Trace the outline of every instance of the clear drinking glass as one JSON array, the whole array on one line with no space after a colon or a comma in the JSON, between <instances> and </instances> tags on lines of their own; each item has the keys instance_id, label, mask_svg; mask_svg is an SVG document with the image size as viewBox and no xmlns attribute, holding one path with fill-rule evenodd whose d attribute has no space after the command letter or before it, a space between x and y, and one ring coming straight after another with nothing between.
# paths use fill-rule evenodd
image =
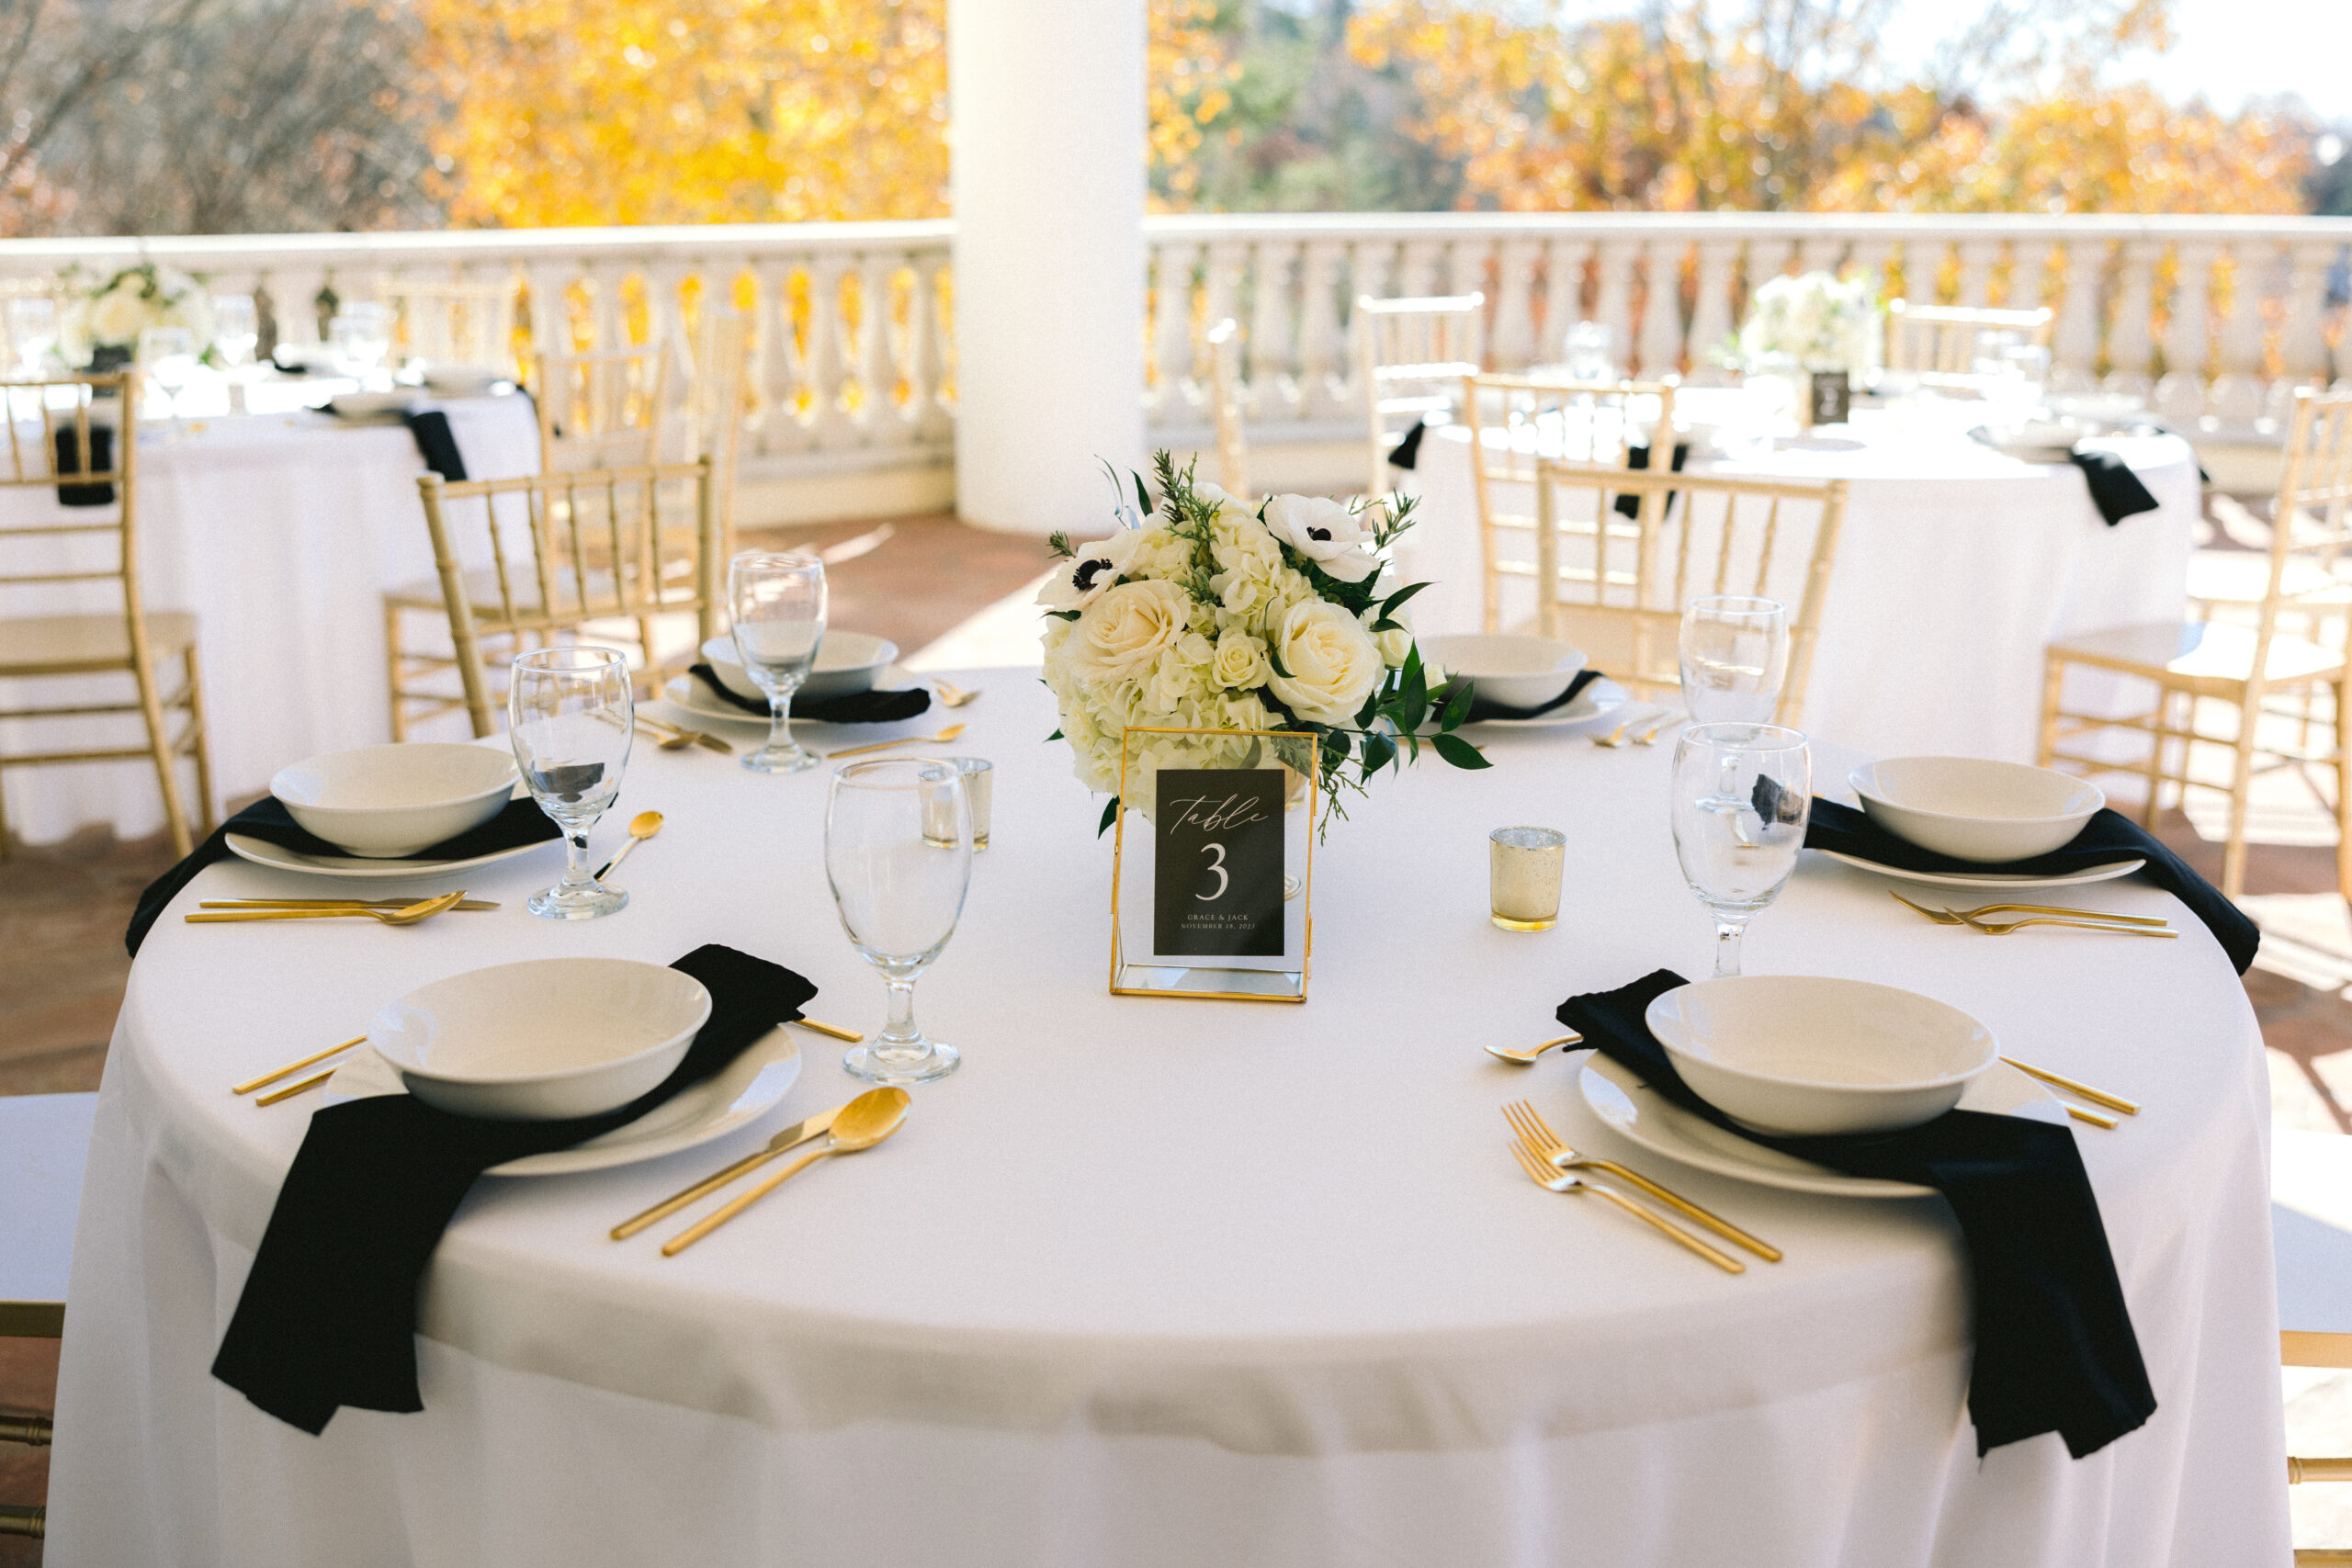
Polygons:
<instances>
[{"instance_id":1,"label":"clear drinking glass","mask_svg":"<svg viewBox=\"0 0 2352 1568\"><path fill-rule=\"evenodd\" d=\"M6 326L10 344L17 356L20 373L28 376L40 374L60 336L55 302L45 295L11 297L6 303Z\"/></svg>"},{"instance_id":2,"label":"clear drinking glass","mask_svg":"<svg viewBox=\"0 0 2352 1568\"><path fill-rule=\"evenodd\" d=\"M196 370L196 347L192 332L185 327L152 326L141 331L136 351L137 362L149 379L163 392L174 418L177 416L177 394Z\"/></svg>"},{"instance_id":3,"label":"clear drinking glass","mask_svg":"<svg viewBox=\"0 0 2352 1568\"><path fill-rule=\"evenodd\" d=\"M791 733L788 715L793 694L806 680L824 637L828 599L823 563L816 555L801 552L745 552L731 558L729 574L729 595L734 639L741 660L770 702L771 731L765 746L741 760L745 769L770 773L791 773L815 765L820 759L798 747Z\"/></svg>"},{"instance_id":4,"label":"clear drinking glass","mask_svg":"<svg viewBox=\"0 0 2352 1568\"><path fill-rule=\"evenodd\" d=\"M339 370L365 382L372 377L390 350L390 323L389 311L381 303L356 302L345 305L329 322L329 343Z\"/></svg>"},{"instance_id":5,"label":"clear drinking glass","mask_svg":"<svg viewBox=\"0 0 2352 1568\"><path fill-rule=\"evenodd\" d=\"M1709 596L1691 599L1686 606L1679 629L1679 669L1682 698L1693 724L1737 720L1761 724L1771 720L1786 681L1790 651L1787 605L1774 599L1741 596Z\"/></svg>"},{"instance_id":6,"label":"clear drinking glass","mask_svg":"<svg viewBox=\"0 0 2352 1568\"><path fill-rule=\"evenodd\" d=\"M968 804L961 773L952 761L914 757L844 763L833 773L826 820L825 861L828 878L845 932L856 951L882 975L888 991L888 1022L875 1038L844 1053L843 1067L855 1077L881 1084L914 1084L954 1072L960 1059L956 1049L924 1037L913 1019L913 984L954 934L967 891L972 852Z\"/></svg>"},{"instance_id":7,"label":"clear drinking glass","mask_svg":"<svg viewBox=\"0 0 2352 1568\"><path fill-rule=\"evenodd\" d=\"M258 317L254 300L247 295L214 296L209 302L214 324L214 345L225 366L237 368L251 363L259 339Z\"/></svg>"},{"instance_id":8,"label":"clear drinking glass","mask_svg":"<svg viewBox=\"0 0 2352 1568\"><path fill-rule=\"evenodd\" d=\"M530 650L514 658L510 679L510 739L526 786L541 808L564 832L568 862L561 883L529 898L526 908L537 916L562 919L592 919L617 911L628 903L628 893L599 884L588 867L587 835L617 796L634 735L634 697L627 656L614 649L585 645Z\"/></svg>"},{"instance_id":9,"label":"clear drinking glass","mask_svg":"<svg viewBox=\"0 0 2352 1568\"><path fill-rule=\"evenodd\" d=\"M977 853L989 848L993 773L992 761L976 757L951 757L939 759L943 764L956 768L963 781L973 851ZM943 795L934 799L926 819L926 836L943 841L952 840L955 830L952 803Z\"/></svg>"},{"instance_id":10,"label":"clear drinking glass","mask_svg":"<svg viewBox=\"0 0 2352 1568\"><path fill-rule=\"evenodd\" d=\"M1564 355L1567 376L1572 379L1592 381L1611 379L1616 372L1613 357L1614 333L1607 323L1591 321L1578 321L1568 328L1564 342Z\"/></svg>"},{"instance_id":11,"label":"clear drinking glass","mask_svg":"<svg viewBox=\"0 0 2352 1568\"><path fill-rule=\"evenodd\" d=\"M1677 743L1672 783L1671 822L1679 862L1690 887L1716 920L1715 977L1739 975L1741 942L1747 922L1772 902L1792 871L1803 842L1811 803L1809 750L1804 734L1778 726L1733 722L1698 725L1685 730Z\"/></svg>"}]
</instances>

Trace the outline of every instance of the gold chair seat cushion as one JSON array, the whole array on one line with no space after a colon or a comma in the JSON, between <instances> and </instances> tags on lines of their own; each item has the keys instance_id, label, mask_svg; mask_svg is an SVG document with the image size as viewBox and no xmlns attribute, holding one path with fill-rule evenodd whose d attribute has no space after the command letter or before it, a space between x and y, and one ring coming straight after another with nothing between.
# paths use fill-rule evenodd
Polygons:
<instances>
[{"instance_id":1,"label":"gold chair seat cushion","mask_svg":"<svg viewBox=\"0 0 2352 1568\"><path fill-rule=\"evenodd\" d=\"M0 676L50 675L124 671L132 667L128 623L120 613L0 618ZM152 659L175 657L196 642L198 623L194 614L176 610L146 613L143 621Z\"/></svg>"},{"instance_id":2,"label":"gold chair seat cushion","mask_svg":"<svg viewBox=\"0 0 2352 1568\"><path fill-rule=\"evenodd\" d=\"M2243 685L2253 674L2256 635L2253 628L2224 623L2162 623L2118 627L2070 637L2051 646L2057 656L2167 680L2169 684ZM2270 682L2293 682L2332 677L2344 669L2345 655L2301 638L2274 635L2266 662L2265 680Z\"/></svg>"}]
</instances>

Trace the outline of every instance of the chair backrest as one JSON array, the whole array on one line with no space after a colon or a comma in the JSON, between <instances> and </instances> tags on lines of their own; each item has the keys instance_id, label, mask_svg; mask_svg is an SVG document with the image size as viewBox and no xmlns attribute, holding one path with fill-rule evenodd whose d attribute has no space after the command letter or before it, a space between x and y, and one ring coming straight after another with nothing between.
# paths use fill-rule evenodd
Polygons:
<instances>
[{"instance_id":1,"label":"chair backrest","mask_svg":"<svg viewBox=\"0 0 2352 1568\"><path fill-rule=\"evenodd\" d=\"M1537 466L1537 576L1542 631L1579 644L1593 663L1645 695L1679 688L1679 630L1683 607L1693 596L1750 594L1779 599L1791 607L1791 657L1777 717L1797 727L1845 502L1847 482L1804 483L1604 468L1546 460ZM1615 504L1621 497L1634 502L1630 519Z\"/></svg>"},{"instance_id":2,"label":"chair backrest","mask_svg":"<svg viewBox=\"0 0 2352 1568\"><path fill-rule=\"evenodd\" d=\"M1394 441L1394 425L1449 411L1463 378L1483 369L1483 293L1455 296L1356 299L1352 323L1360 392L1367 423L1368 499L1377 500L1388 493L1387 457Z\"/></svg>"},{"instance_id":3,"label":"chair backrest","mask_svg":"<svg viewBox=\"0 0 2352 1568\"><path fill-rule=\"evenodd\" d=\"M0 585L19 604L28 595L53 600L57 613L87 612L90 583L117 583L134 658L146 669L145 632L138 579L136 544L136 431L140 378L136 368L119 372L0 380L6 411L8 465L0 470L0 489L55 489L61 505L50 510L10 509L27 521L0 522L0 547L28 537L67 541L65 549L46 551L40 569L17 571L6 549L0 547Z\"/></svg>"},{"instance_id":4,"label":"chair backrest","mask_svg":"<svg viewBox=\"0 0 2352 1568\"><path fill-rule=\"evenodd\" d=\"M582 470L454 483L428 472L417 481L469 716L477 737L496 728L481 649L484 637L550 642L592 622L694 614L697 643L717 634L725 561L715 500L712 462L707 457L692 463Z\"/></svg>"},{"instance_id":5,"label":"chair backrest","mask_svg":"<svg viewBox=\"0 0 2352 1568\"><path fill-rule=\"evenodd\" d=\"M1228 316L1213 325L1205 336L1211 357L1211 404L1216 442L1220 486L1238 500L1252 500L1247 478L1247 452L1240 397L1238 323Z\"/></svg>"},{"instance_id":6,"label":"chair backrest","mask_svg":"<svg viewBox=\"0 0 2352 1568\"><path fill-rule=\"evenodd\" d=\"M1648 462L1655 431L1672 431L1676 382L1593 381L1500 375L1464 377L1461 400L1469 434L1474 484L1485 567L1484 622L1487 632L1498 631L1502 577L1532 575L1532 560L1504 555L1504 536L1515 533L1533 534L1536 524L1531 494L1540 459L1632 467L1637 452ZM1514 486L1529 489L1528 511L1510 510L1518 496Z\"/></svg>"},{"instance_id":7,"label":"chair backrest","mask_svg":"<svg viewBox=\"0 0 2352 1568\"><path fill-rule=\"evenodd\" d=\"M515 288L511 282L457 282L387 276L378 280L377 298L394 311L395 356L419 358L429 364L464 365L495 368L513 376L519 367L514 334Z\"/></svg>"},{"instance_id":8,"label":"chair backrest","mask_svg":"<svg viewBox=\"0 0 2352 1568\"><path fill-rule=\"evenodd\" d=\"M576 355L546 352L534 355L533 385L541 436L541 468L547 471L645 466L662 461L670 427L670 354L666 343L660 342Z\"/></svg>"},{"instance_id":9,"label":"chair backrest","mask_svg":"<svg viewBox=\"0 0 2352 1568\"><path fill-rule=\"evenodd\" d=\"M2312 615L2299 601L2319 594L2334 599L2340 593L2342 562L2352 547L2352 390L2331 391L2307 388L2296 391L2271 528L2269 572L2257 628L2257 650L2266 650L2282 613ZM2316 615L2317 620L2341 620L2345 612L2338 606ZM2255 671L2266 667L2258 657Z\"/></svg>"},{"instance_id":10,"label":"chair backrest","mask_svg":"<svg viewBox=\"0 0 2352 1568\"><path fill-rule=\"evenodd\" d=\"M1890 370L1944 375L1966 374L1972 372L1982 338L1987 332L2021 333L2031 345L2047 348L2051 343L2054 315L2051 309L2019 310L1917 305L1898 298L1888 304L1885 362Z\"/></svg>"}]
</instances>

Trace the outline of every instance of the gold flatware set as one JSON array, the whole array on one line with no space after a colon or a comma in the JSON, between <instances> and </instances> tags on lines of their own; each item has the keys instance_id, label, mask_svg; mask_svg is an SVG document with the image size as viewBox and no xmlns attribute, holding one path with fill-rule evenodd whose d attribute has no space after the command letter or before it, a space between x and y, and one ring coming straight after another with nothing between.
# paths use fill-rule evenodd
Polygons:
<instances>
[{"instance_id":1,"label":"gold flatware set","mask_svg":"<svg viewBox=\"0 0 2352 1568\"><path fill-rule=\"evenodd\" d=\"M635 716L635 723L665 737L661 743L663 750L676 750L687 745L697 745L723 755L733 755L734 748L730 743L714 735L676 726L639 713Z\"/></svg>"},{"instance_id":2,"label":"gold flatware set","mask_svg":"<svg viewBox=\"0 0 2352 1568\"><path fill-rule=\"evenodd\" d=\"M234 908L214 908L209 912L185 915L187 923L215 923L313 919L368 918L393 927L414 924L465 905L463 889L406 905L390 905L384 902L347 903L307 901L288 906L272 906L257 901L239 901Z\"/></svg>"},{"instance_id":3,"label":"gold flatware set","mask_svg":"<svg viewBox=\"0 0 2352 1568\"><path fill-rule=\"evenodd\" d=\"M1617 750L1628 744L1649 746L1656 744L1663 733L1686 722L1689 716L1672 709L1658 709L1636 714L1627 718L1615 728L1605 735L1596 734L1591 737L1595 745Z\"/></svg>"},{"instance_id":4,"label":"gold flatware set","mask_svg":"<svg viewBox=\"0 0 2352 1568\"><path fill-rule=\"evenodd\" d=\"M1989 935L2006 935L2028 926L2049 925L2163 938L2177 938L2179 934L2163 919L2068 908L2020 903L1990 903L1971 910L1938 909L1915 902L1890 887L1889 893L1896 901L1937 924L1967 927ZM1988 921L1984 916L2007 913L2021 918Z\"/></svg>"},{"instance_id":5,"label":"gold flatware set","mask_svg":"<svg viewBox=\"0 0 2352 1568\"><path fill-rule=\"evenodd\" d=\"M1783 1257L1781 1251L1701 1206L1679 1196L1664 1186L1617 1162L1580 1154L1555 1134L1528 1100L1506 1103L1502 1112L1523 1147L1545 1163L1560 1169L1593 1169L1628 1183L1723 1237L1769 1261L1777 1262Z\"/></svg>"},{"instance_id":6,"label":"gold flatware set","mask_svg":"<svg viewBox=\"0 0 2352 1568\"><path fill-rule=\"evenodd\" d=\"M945 744L958 739L968 727L961 723L946 727L936 734L929 737L907 737L897 739L876 742L821 753L826 760L860 755L900 746L921 744Z\"/></svg>"}]
</instances>

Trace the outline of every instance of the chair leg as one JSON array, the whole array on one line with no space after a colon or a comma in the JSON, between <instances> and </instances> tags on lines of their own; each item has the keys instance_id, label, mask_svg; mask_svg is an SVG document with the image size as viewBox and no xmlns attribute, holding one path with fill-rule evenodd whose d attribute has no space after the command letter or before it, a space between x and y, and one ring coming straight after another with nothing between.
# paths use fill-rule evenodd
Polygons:
<instances>
[{"instance_id":1,"label":"chair leg","mask_svg":"<svg viewBox=\"0 0 2352 1568\"><path fill-rule=\"evenodd\" d=\"M2151 730L2151 746L2146 768L2147 794L2142 813L2142 826L2153 833L2157 824L2161 805L2164 750L2168 723L2174 705L2174 694L2159 686ZM2187 756L2184 749L2182 773L2187 773Z\"/></svg>"},{"instance_id":2,"label":"chair leg","mask_svg":"<svg viewBox=\"0 0 2352 1568\"><path fill-rule=\"evenodd\" d=\"M2346 733L2346 699L2352 699L2352 684L2333 686L2333 735L2336 791L2335 814L2338 835L2336 860L2339 896L2352 899L2352 737Z\"/></svg>"},{"instance_id":3,"label":"chair leg","mask_svg":"<svg viewBox=\"0 0 2352 1568\"><path fill-rule=\"evenodd\" d=\"M0 863L6 863L10 857L11 834L7 825L5 797L5 769L0 769Z\"/></svg>"},{"instance_id":4,"label":"chair leg","mask_svg":"<svg viewBox=\"0 0 2352 1568\"><path fill-rule=\"evenodd\" d=\"M2052 653L2045 651L2045 675L2037 751L2037 764L2046 769L2054 763L2061 694L2065 664Z\"/></svg>"},{"instance_id":5,"label":"chair leg","mask_svg":"<svg viewBox=\"0 0 2352 1568\"><path fill-rule=\"evenodd\" d=\"M197 784L198 819L205 836L209 837L217 824L215 799L209 760L209 739L201 692L198 655L196 645L192 641L184 653L184 673L187 696L187 708Z\"/></svg>"},{"instance_id":6,"label":"chair leg","mask_svg":"<svg viewBox=\"0 0 2352 1568\"><path fill-rule=\"evenodd\" d=\"M390 733L394 743L407 740L402 676L402 653L401 633L401 613L399 607L388 600L384 605Z\"/></svg>"},{"instance_id":7,"label":"chair leg","mask_svg":"<svg viewBox=\"0 0 2352 1568\"><path fill-rule=\"evenodd\" d=\"M2242 704L2238 719L2239 728L2233 750L2229 825L2224 846L2222 892L2234 901L2243 892L2246 856L2245 833L2259 694L2250 691Z\"/></svg>"},{"instance_id":8,"label":"chair leg","mask_svg":"<svg viewBox=\"0 0 2352 1568\"><path fill-rule=\"evenodd\" d=\"M184 858L193 852L194 843L176 774L176 759L151 670L142 656L132 671L138 691L141 709L148 729L151 753L155 764L168 826L177 857Z\"/></svg>"}]
</instances>

